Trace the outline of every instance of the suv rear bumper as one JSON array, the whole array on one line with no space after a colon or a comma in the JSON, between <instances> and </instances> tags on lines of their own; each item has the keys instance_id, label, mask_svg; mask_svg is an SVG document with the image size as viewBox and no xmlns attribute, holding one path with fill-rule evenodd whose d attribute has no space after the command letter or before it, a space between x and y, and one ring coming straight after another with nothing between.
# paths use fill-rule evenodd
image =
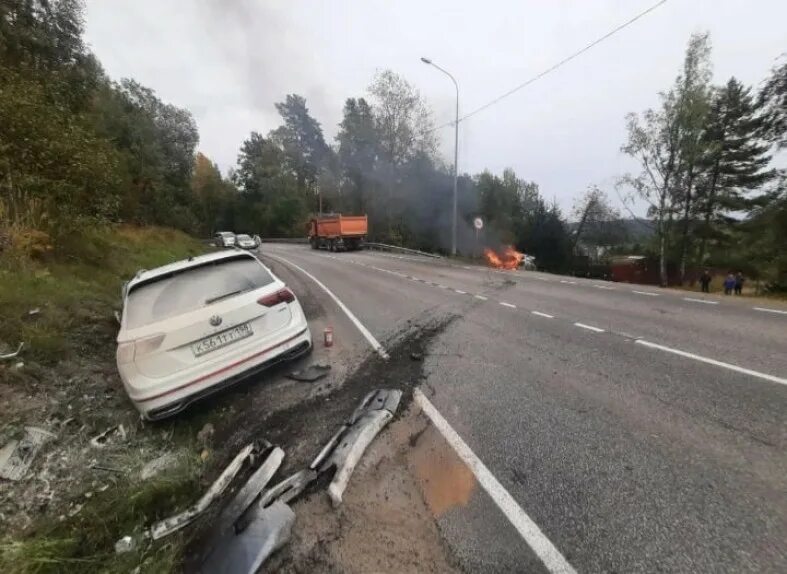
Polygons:
<instances>
[{"instance_id":1,"label":"suv rear bumper","mask_svg":"<svg viewBox=\"0 0 787 574\"><path fill-rule=\"evenodd\" d=\"M194 402L235 384L280 362L289 360L308 352L312 345L311 334L307 325L296 333L279 341L267 348L256 352L241 360L222 367L216 371L207 373L192 380L171 381L167 389L160 389L158 393L144 398L131 398L134 405L146 420L156 420L171 416L181 411Z\"/></svg>"}]
</instances>

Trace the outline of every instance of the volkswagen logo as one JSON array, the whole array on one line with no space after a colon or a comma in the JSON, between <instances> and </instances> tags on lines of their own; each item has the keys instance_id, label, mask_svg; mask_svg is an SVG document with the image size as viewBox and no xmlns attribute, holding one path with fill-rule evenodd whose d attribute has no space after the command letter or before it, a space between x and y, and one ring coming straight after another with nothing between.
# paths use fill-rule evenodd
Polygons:
<instances>
[{"instance_id":1,"label":"volkswagen logo","mask_svg":"<svg viewBox=\"0 0 787 574\"><path fill-rule=\"evenodd\" d=\"M209 322L211 326L217 327L222 324L222 319L219 315L215 315L211 317L210 316Z\"/></svg>"}]
</instances>

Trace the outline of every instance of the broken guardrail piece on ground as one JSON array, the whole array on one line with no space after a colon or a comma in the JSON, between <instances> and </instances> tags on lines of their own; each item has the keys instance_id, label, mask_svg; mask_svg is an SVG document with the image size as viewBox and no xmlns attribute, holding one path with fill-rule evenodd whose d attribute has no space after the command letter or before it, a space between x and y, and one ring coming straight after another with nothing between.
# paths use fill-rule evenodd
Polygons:
<instances>
[{"instance_id":1,"label":"broken guardrail piece on ground","mask_svg":"<svg viewBox=\"0 0 787 574\"><path fill-rule=\"evenodd\" d=\"M314 382L321 378L327 376L331 369L331 365L323 365L317 364L315 365L311 365L304 369L292 372L286 375L290 379L303 382Z\"/></svg>"},{"instance_id":2,"label":"broken guardrail piece on ground","mask_svg":"<svg viewBox=\"0 0 787 574\"><path fill-rule=\"evenodd\" d=\"M356 466L369 444L394 415L398 407L402 393L398 390L379 389L369 393L355 410L346 424L333 436L311 464L310 468L317 468L321 474L335 466L336 472L328 488L328 493L334 506L341 504L343 493Z\"/></svg>"},{"instance_id":3,"label":"broken guardrail piece on ground","mask_svg":"<svg viewBox=\"0 0 787 574\"><path fill-rule=\"evenodd\" d=\"M276 484L263 492L258 502L247 510L234 524L236 533L240 533L246 529L250 523L250 519L255 515L255 509L268 507L274 502L278 502L287 503L303 492L310 483L315 480L318 474L316 471L309 469L303 469Z\"/></svg>"},{"instance_id":4,"label":"broken guardrail piece on ground","mask_svg":"<svg viewBox=\"0 0 787 574\"><path fill-rule=\"evenodd\" d=\"M193 506L178 514L153 524L150 529L150 538L156 540L175 532L191 522L206 509L216 498L220 496L240 470L243 464L252 454L255 448L255 444L249 444L241 450L206 492Z\"/></svg>"},{"instance_id":5,"label":"broken guardrail piece on ground","mask_svg":"<svg viewBox=\"0 0 787 574\"><path fill-rule=\"evenodd\" d=\"M281 447L273 447L263 462L251 476L226 507L222 510L217 523L217 528L220 534L235 529L234 525L238 520L257 499L281 465L285 454Z\"/></svg>"},{"instance_id":6,"label":"broken guardrail piece on ground","mask_svg":"<svg viewBox=\"0 0 787 574\"><path fill-rule=\"evenodd\" d=\"M0 355L0 360L4 360L14 358L19 355L19 353L23 350L24 346L24 342L21 342L17 348L18 349L14 352L8 353L9 354Z\"/></svg>"},{"instance_id":7,"label":"broken guardrail piece on ground","mask_svg":"<svg viewBox=\"0 0 787 574\"><path fill-rule=\"evenodd\" d=\"M32 463L35 456L45 442L56 437L56 435L41 428L29 426L25 428L25 435L19 440L12 440L0 449L0 477L10 480L17 481L23 478Z\"/></svg>"},{"instance_id":8,"label":"broken guardrail piece on ground","mask_svg":"<svg viewBox=\"0 0 787 574\"><path fill-rule=\"evenodd\" d=\"M268 506L253 505L246 518L248 522L247 527L240 533L226 538L226 543L217 548L202 565L201 572L213 574L254 574L271 554L283 546L290 539L295 516L291 508L281 500L276 500Z\"/></svg>"}]
</instances>

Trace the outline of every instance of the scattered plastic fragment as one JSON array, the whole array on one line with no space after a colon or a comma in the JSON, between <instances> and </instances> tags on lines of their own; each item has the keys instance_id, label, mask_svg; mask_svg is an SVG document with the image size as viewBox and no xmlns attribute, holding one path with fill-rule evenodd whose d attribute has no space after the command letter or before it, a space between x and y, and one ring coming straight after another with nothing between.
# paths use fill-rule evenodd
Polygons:
<instances>
[{"instance_id":1,"label":"scattered plastic fragment","mask_svg":"<svg viewBox=\"0 0 787 574\"><path fill-rule=\"evenodd\" d=\"M2 355L0 355L0 360L4 360L14 358L23 350L24 346L24 342L21 342L17 348L18 349L14 352Z\"/></svg>"},{"instance_id":2,"label":"scattered plastic fragment","mask_svg":"<svg viewBox=\"0 0 787 574\"><path fill-rule=\"evenodd\" d=\"M0 477L15 481L22 480L42 445L49 440L55 438L54 434L37 427L27 426L25 430L25 435L18 441L12 440L0 449Z\"/></svg>"},{"instance_id":3,"label":"scattered plastic fragment","mask_svg":"<svg viewBox=\"0 0 787 574\"><path fill-rule=\"evenodd\" d=\"M318 365L312 365L302 370L294 371L285 376L296 381L309 382L314 382L324 377L332 370L330 365Z\"/></svg>"},{"instance_id":4,"label":"scattered plastic fragment","mask_svg":"<svg viewBox=\"0 0 787 574\"><path fill-rule=\"evenodd\" d=\"M324 447L311 466L319 468L319 472L324 472L333 467L337 469L328 488L328 493L335 507L342 503L342 496L356 465L372 440L389 421L397 410L401 397L401 391L380 389L370 392L364 399L341 430L329 440L329 445L336 445L331 449Z\"/></svg>"},{"instance_id":5,"label":"scattered plastic fragment","mask_svg":"<svg viewBox=\"0 0 787 574\"><path fill-rule=\"evenodd\" d=\"M249 444L241 450L201 498L195 504L184 511L173 516L155 523L150 529L150 535L153 540L159 539L180 529L192 521L207 508L216 498L220 496L240 470L243 464L251 455L254 449L254 444Z\"/></svg>"}]
</instances>

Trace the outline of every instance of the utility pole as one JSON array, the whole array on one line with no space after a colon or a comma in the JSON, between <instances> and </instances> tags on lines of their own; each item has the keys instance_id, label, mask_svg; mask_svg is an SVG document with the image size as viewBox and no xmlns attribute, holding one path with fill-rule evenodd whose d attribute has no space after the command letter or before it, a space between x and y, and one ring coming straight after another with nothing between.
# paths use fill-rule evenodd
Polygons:
<instances>
[{"instance_id":1,"label":"utility pole","mask_svg":"<svg viewBox=\"0 0 787 574\"><path fill-rule=\"evenodd\" d=\"M459 119L459 88L456 79L447 71L431 61L431 60L422 56L421 61L436 68L445 74L451 79L455 86L456 94L455 125L455 141L453 175L453 204L452 227L452 235L451 254L455 256L457 253L457 229L458 207L458 141Z\"/></svg>"}]
</instances>

